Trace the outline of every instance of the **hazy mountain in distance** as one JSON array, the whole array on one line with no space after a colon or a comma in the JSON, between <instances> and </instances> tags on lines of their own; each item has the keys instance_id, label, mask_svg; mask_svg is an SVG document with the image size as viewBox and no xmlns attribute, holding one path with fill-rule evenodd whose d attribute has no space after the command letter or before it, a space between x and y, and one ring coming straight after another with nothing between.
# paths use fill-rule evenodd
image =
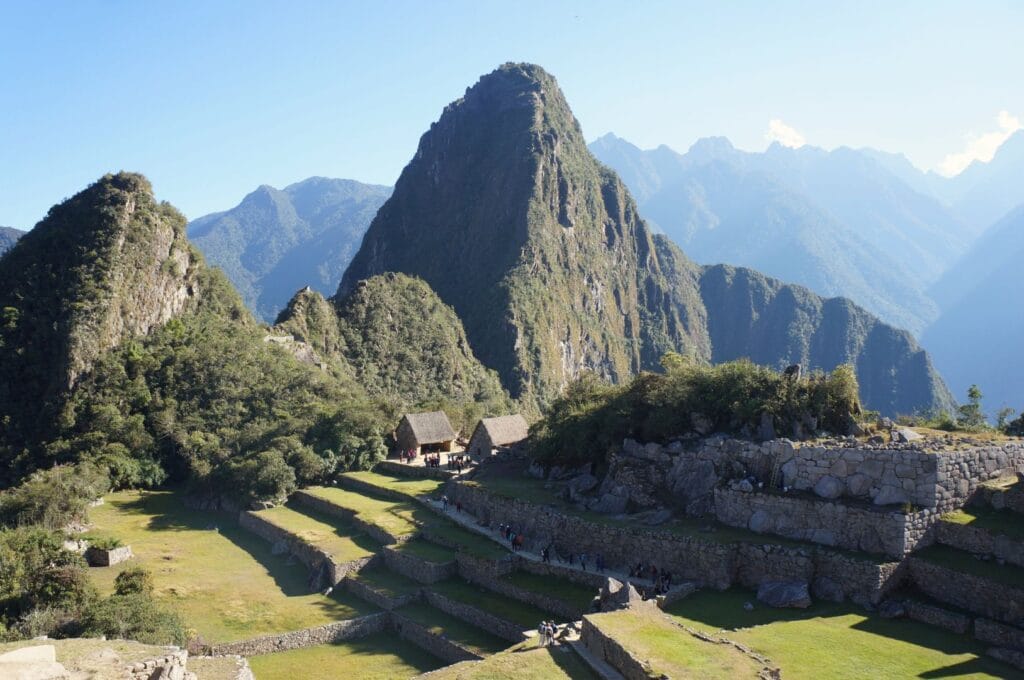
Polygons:
<instances>
[{"instance_id":1,"label":"hazy mountain in distance","mask_svg":"<svg viewBox=\"0 0 1024 680\"><path fill-rule=\"evenodd\" d=\"M984 231L1024 201L1024 129L1013 134L999 147L990 162L975 161L959 174L947 180L948 184L944 190L955 211L959 214L980 233Z\"/></svg>"},{"instance_id":2,"label":"hazy mountain in distance","mask_svg":"<svg viewBox=\"0 0 1024 680\"><path fill-rule=\"evenodd\" d=\"M485 76L449 107L421 138L417 152L402 173L391 196L377 214L339 287L339 300L351 294L364 279L392 271L419 277L460 317L475 356L496 371L509 392L524 403L545 406L571 380L588 371L619 382L645 369L657 369L660 357L669 349L716 362L747 357L779 368L794 362L828 370L847 361L857 368L866 405L891 414L950 405L950 396L926 354L906 331L886 325L846 299L825 300L805 288L785 284L748 269L699 267L668 239L652 235L622 181L588 151L581 130L554 78L537 65L507 64ZM713 142L706 151L709 158L718 153Z\"/></svg>"},{"instance_id":3,"label":"hazy mountain in distance","mask_svg":"<svg viewBox=\"0 0 1024 680\"><path fill-rule=\"evenodd\" d=\"M1020 360L1020 351L1024 344L1024 316L1019 311L1024 294L1024 205L1020 205L986 231L963 258L934 286L933 291L943 310L939 319L927 329L923 337L937 364L957 394L963 394L971 384L978 384L986 396L985 403L991 413L1006 405L1024 411L1024 367Z\"/></svg>"},{"instance_id":4,"label":"hazy mountain in distance","mask_svg":"<svg viewBox=\"0 0 1024 680\"><path fill-rule=\"evenodd\" d=\"M641 180L636 169L643 169L643 185L652 189L640 204L641 214L682 246L690 256L702 262L720 262L753 267L772 275L805 285L820 294L848 296L888 322L919 332L936 317L936 308L924 292L929 282L934 281L966 246L966 229L935 199L915 191L873 158L847 148L830 152L808 147L793 150L773 144L764 154L739 151L722 137L698 140L685 155L663 146L647 152L610 134L590 144L597 157L618 171L623 165L626 184Z\"/></svg>"},{"instance_id":5,"label":"hazy mountain in distance","mask_svg":"<svg viewBox=\"0 0 1024 680\"><path fill-rule=\"evenodd\" d=\"M371 220L391 191L390 187L364 184L356 181L313 177L280 190L265 185L248 194L236 208L194 219L188 226L189 237L200 249L211 264L221 267L241 294L247 306L260 318L271 323L297 290L307 285L326 294L333 293Z\"/></svg>"},{"instance_id":6,"label":"hazy mountain in distance","mask_svg":"<svg viewBox=\"0 0 1024 680\"><path fill-rule=\"evenodd\" d=\"M0 255L2 255L12 247L26 232L10 227L4 227L0 226Z\"/></svg>"}]
</instances>

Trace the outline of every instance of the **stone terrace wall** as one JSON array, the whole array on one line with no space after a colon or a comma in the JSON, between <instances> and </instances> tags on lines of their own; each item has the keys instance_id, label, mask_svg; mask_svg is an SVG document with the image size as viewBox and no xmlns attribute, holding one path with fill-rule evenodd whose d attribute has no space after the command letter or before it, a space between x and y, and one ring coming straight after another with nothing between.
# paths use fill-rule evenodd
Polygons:
<instances>
[{"instance_id":1,"label":"stone terrace wall","mask_svg":"<svg viewBox=\"0 0 1024 680\"><path fill-rule=\"evenodd\" d=\"M958 634L966 634L971 630L972 618L966 615L929 604L912 600L908 600L904 604L907 617L913 620L948 630Z\"/></svg>"},{"instance_id":2,"label":"stone terrace wall","mask_svg":"<svg viewBox=\"0 0 1024 680\"><path fill-rule=\"evenodd\" d=\"M478 578L468 577L468 580L492 591L534 606L557 615L561 621L576 621L584 614L590 610L583 610L557 598L515 586L513 583L502 578ZM595 589L595 597L598 591Z\"/></svg>"},{"instance_id":3,"label":"stone terrace wall","mask_svg":"<svg viewBox=\"0 0 1024 680\"><path fill-rule=\"evenodd\" d=\"M938 519L938 515L929 510L905 514L901 512L875 510L871 508L814 498L790 496L757 492L748 492L727 488L718 488L714 493L716 517L720 522L732 526L830 546L881 554L897 558L904 556L927 539L927 527Z\"/></svg>"},{"instance_id":4,"label":"stone terrace wall","mask_svg":"<svg viewBox=\"0 0 1024 680\"><path fill-rule=\"evenodd\" d=\"M960 507L977 491L980 484L1024 469L1024 443L1011 443L1000 446L981 447L963 451L945 452L940 454L937 470L939 509L946 511Z\"/></svg>"},{"instance_id":5,"label":"stone terrace wall","mask_svg":"<svg viewBox=\"0 0 1024 680\"><path fill-rule=\"evenodd\" d=\"M975 623L975 638L987 644L1024 651L1024 630L1013 626L1009 626L985 619L980 617Z\"/></svg>"},{"instance_id":6,"label":"stone terrace wall","mask_svg":"<svg viewBox=\"0 0 1024 680\"><path fill-rule=\"evenodd\" d=\"M154 677L160 678L167 677L185 677L188 657L188 651L181 649L172 649L166 655L133 663L125 669L126 677L130 680L149 680Z\"/></svg>"},{"instance_id":7,"label":"stone terrace wall","mask_svg":"<svg viewBox=\"0 0 1024 680\"><path fill-rule=\"evenodd\" d=\"M771 543L768 538L762 543L721 543L666 531L635 526L622 527L594 522L521 500L490 494L484 488L453 481L449 493L474 510L481 521L491 526L508 521L523 530L528 549L539 549L553 540L559 553L586 552L592 555L602 554L609 568L625 572L637 559L670 570L677 581L691 581L722 590L737 582L752 588L769 581L799 579L811 582L820 577L832 579L840 597L855 597L860 600L877 602L885 590L891 589L900 575L894 564L849 558L826 548L785 546Z\"/></svg>"},{"instance_id":8,"label":"stone terrace wall","mask_svg":"<svg viewBox=\"0 0 1024 680\"><path fill-rule=\"evenodd\" d=\"M477 557L464 553L457 553L456 558L459 575L468 580L479 582L489 579L499 578L512 572L514 568L512 559L492 560Z\"/></svg>"},{"instance_id":9,"label":"stone terrace wall","mask_svg":"<svg viewBox=\"0 0 1024 680\"><path fill-rule=\"evenodd\" d=\"M411 536L396 537L378 526L368 523L358 518L354 512L342 507L338 506L305 491L299 490L290 497L292 501L325 515L338 518L349 523L375 540L382 545L392 545L411 538Z\"/></svg>"},{"instance_id":10,"label":"stone terrace wall","mask_svg":"<svg viewBox=\"0 0 1024 680\"><path fill-rule=\"evenodd\" d=\"M399 636L449 664L465 661L481 660L483 657L451 641L432 633L419 624L403 616L398 612L390 612L393 627Z\"/></svg>"},{"instance_id":11,"label":"stone terrace wall","mask_svg":"<svg viewBox=\"0 0 1024 680\"><path fill-rule=\"evenodd\" d=\"M982 529L946 521L937 522L936 533L937 540L941 543L977 554L990 555L998 559L1020 566L1024 566L1024 541L1014 539Z\"/></svg>"},{"instance_id":12,"label":"stone terrace wall","mask_svg":"<svg viewBox=\"0 0 1024 680\"><path fill-rule=\"evenodd\" d=\"M516 557L515 565L516 569L538 575L549 575L589 587L599 589L604 586L607 576L593 571L583 572L577 569L573 569L553 563L545 563Z\"/></svg>"},{"instance_id":13,"label":"stone terrace wall","mask_svg":"<svg viewBox=\"0 0 1024 680\"><path fill-rule=\"evenodd\" d=\"M390 611L411 603L420 599L422 593L418 590L401 595L393 596L375 589L359 580L348 577L343 582L345 589L352 594L385 610Z\"/></svg>"},{"instance_id":14,"label":"stone terrace wall","mask_svg":"<svg viewBox=\"0 0 1024 680\"><path fill-rule=\"evenodd\" d=\"M946 568L912 555L908 560L910 574L914 584L920 591L931 597L985 617L1008 623L1016 623L1024 619L1024 582L1018 588L970 574Z\"/></svg>"},{"instance_id":15,"label":"stone terrace wall","mask_svg":"<svg viewBox=\"0 0 1024 680\"><path fill-rule=\"evenodd\" d=\"M638 661L613 638L604 634L588 617L582 618L581 641L591 653L617 670L627 680L649 680L651 676L647 672L642 663Z\"/></svg>"},{"instance_id":16,"label":"stone terrace wall","mask_svg":"<svg viewBox=\"0 0 1024 680\"><path fill-rule=\"evenodd\" d=\"M430 562L412 554L385 547L382 552L385 565L394 572L423 584L435 583L455 575L457 569L455 560L439 564Z\"/></svg>"},{"instance_id":17,"label":"stone terrace wall","mask_svg":"<svg viewBox=\"0 0 1024 680\"><path fill-rule=\"evenodd\" d=\"M526 639L523 629L519 625L496 616L476 607L447 597L439 593L429 590L425 590L424 595L428 604L457 618L467 622L474 626L516 644Z\"/></svg>"},{"instance_id":18,"label":"stone terrace wall","mask_svg":"<svg viewBox=\"0 0 1024 680\"><path fill-rule=\"evenodd\" d=\"M407 465L396 461L387 460L379 462L375 469L380 472L391 474L398 476L424 478L443 480L447 480L455 477L455 473L443 468L436 468L424 466L412 465Z\"/></svg>"},{"instance_id":19,"label":"stone terrace wall","mask_svg":"<svg viewBox=\"0 0 1024 680\"><path fill-rule=\"evenodd\" d=\"M209 655L235 655L250 656L333 643L345 640L356 639L383 631L388 627L390 620L388 612L380 612L349 620L339 621L316 627L274 635L268 635L242 641L212 645L209 649Z\"/></svg>"}]
</instances>

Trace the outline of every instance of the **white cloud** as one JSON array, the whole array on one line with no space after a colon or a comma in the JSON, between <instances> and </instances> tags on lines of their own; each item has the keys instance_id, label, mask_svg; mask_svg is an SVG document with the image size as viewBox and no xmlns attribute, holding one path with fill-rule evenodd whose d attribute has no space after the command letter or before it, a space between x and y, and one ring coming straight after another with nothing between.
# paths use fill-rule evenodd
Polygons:
<instances>
[{"instance_id":1,"label":"white cloud","mask_svg":"<svg viewBox=\"0 0 1024 680\"><path fill-rule=\"evenodd\" d=\"M1004 110L997 114L996 119L999 130L978 135L972 132L967 135L965 139L966 145L963 151L947 155L937 167L939 173L950 177L959 174L975 160L986 162L990 161L1001 144L1015 132L1023 127L1019 118Z\"/></svg>"},{"instance_id":2,"label":"white cloud","mask_svg":"<svg viewBox=\"0 0 1024 680\"><path fill-rule=\"evenodd\" d=\"M770 142L777 142L784 146L792 148L798 148L804 145L806 141L804 137L796 130L779 119L773 119L769 121L769 129L765 136L766 140Z\"/></svg>"}]
</instances>

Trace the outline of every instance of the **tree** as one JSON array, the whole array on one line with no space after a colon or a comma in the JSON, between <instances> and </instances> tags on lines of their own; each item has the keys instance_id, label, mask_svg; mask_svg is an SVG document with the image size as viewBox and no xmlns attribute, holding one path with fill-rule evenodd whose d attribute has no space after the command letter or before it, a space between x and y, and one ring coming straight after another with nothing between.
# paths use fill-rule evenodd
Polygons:
<instances>
[{"instance_id":1,"label":"tree","mask_svg":"<svg viewBox=\"0 0 1024 680\"><path fill-rule=\"evenodd\" d=\"M971 385L967 391L968 403L960 406L958 409L960 426L966 429L979 429L985 427L986 421L981 405L983 395L980 389L977 385Z\"/></svg>"}]
</instances>

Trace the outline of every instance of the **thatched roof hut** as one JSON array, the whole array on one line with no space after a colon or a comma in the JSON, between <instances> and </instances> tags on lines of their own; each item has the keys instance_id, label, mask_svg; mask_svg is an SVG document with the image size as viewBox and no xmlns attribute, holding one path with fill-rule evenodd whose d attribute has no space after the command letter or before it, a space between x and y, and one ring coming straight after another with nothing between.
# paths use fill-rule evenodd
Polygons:
<instances>
[{"instance_id":1,"label":"thatched roof hut","mask_svg":"<svg viewBox=\"0 0 1024 680\"><path fill-rule=\"evenodd\" d=\"M451 451L457 435L453 428L446 414L442 411L408 414L404 415L396 430L395 435L396 442L400 451L415 450L418 455L425 450L433 452L440 451Z\"/></svg>"},{"instance_id":2,"label":"thatched roof hut","mask_svg":"<svg viewBox=\"0 0 1024 680\"><path fill-rule=\"evenodd\" d=\"M482 419L475 428L466 451L475 456L486 456L491 454L495 449L514 445L526 439L528 435L529 426L521 414L502 416Z\"/></svg>"}]
</instances>

